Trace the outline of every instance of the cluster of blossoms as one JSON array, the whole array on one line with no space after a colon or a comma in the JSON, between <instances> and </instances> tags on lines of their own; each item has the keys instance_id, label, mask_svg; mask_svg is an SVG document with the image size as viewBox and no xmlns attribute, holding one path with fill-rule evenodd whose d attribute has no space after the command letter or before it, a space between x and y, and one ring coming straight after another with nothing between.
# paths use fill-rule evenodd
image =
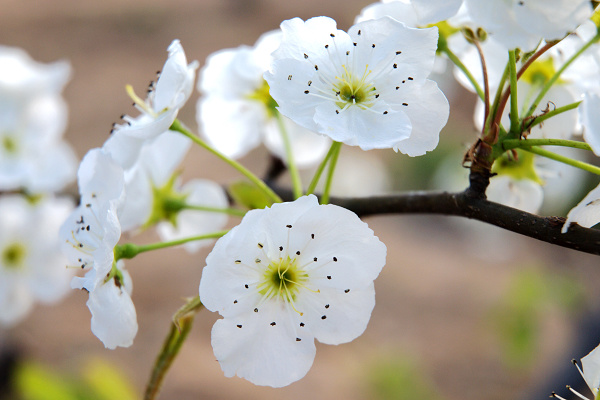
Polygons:
<instances>
[{"instance_id":1,"label":"cluster of blossoms","mask_svg":"<svg viewBox=\"0 0 600 400\"><path fill-rule=\"evenodd\" d=\"M67 108L61 93L70 76L70 67L67 62L61 61L49 64L42 64L34 61L22 49L0 46L0 325L13 326L26 316L36 300L48 303L57 301L67 293L70 274L64 267L66 262L60 250L58 235L60 225L73 207L72 201L58 194L73 180L76 168L76 158L72 149L62 138L67 123Z\"/></svg>"},{"instance_id":2,"label":"cluster of blossoms","mask_svg":"<svg viewBox=\"0 0 600 400\"><path fill-rule=\"evenodd\" d=\"M223 50L210 56L198 79L199 100L196 112L202 135L193 135L176 117L193 92L198 62L188 62L179 40L172 41L161 73L144 100L127 87L139 116L124 115L102 147L88 151L77 171L80 203L64 221L59 234L68 265L86 272L72 279L71 287L88 291L92 331L108 349L131 346L138 331L137 318L132 298L132 280L123 261L143 251L183 244L191 253L210 243L208 237L221 237L207 257L198 289L201 304L222 316L212 329L212 349L226 376L237 375L259 385L285 386L305 376L315 356L315 339L328 345L351 342L365 331L375 304L374 281L386 263L386 247L354 213L336 205L324 204L294 180L295 200L283 204L277 194L235 161L262 143L293 172L293 168L322 162L315 183L328 162L331 180L341 143L367 150L390 149L414 157L435 150L449 115L449 101L431 78L436 60L445 55L457 64L456 78L481 97L475 122L491 149L501 139L568 139L583 129L585 142L600 155L600 123L593 107L600 103L600 83L584 79L599 70L594 42L599 36L589 1L553 0L554 5L566 11L559 16L541 1L397 0L373 4L365 9L347 32L338 29L335 21L327 17L285 20L279 30L264 34L254 46ZM29 196L62 189L73 173L71 152L59 138L64 122L64 104L56 98L66 79L65 65L49 67L46 78L13 65L24 77L9 82L25 82L0 112L0 156L0 190L21 190ZM46 218L40 200L29 200L41 210L33 212L25 199L8 196L0 199L0 273L12 278L27 268L34 291L44 300L58 297L59 283L48 289L41 285L55 279L48 271L36 272L41 256L25 245L25 236L45 243L55 221L69 212L68 206ZM227 214L244 214L241 209L231 210L224 188L213 182L197 179L181 184L179 167L194 141L248 176L267 199L257 208L239 200L248 209L240 223L227 233L219 232L228 222ZM516 147L503 150L490 164L490 198L496 190L501 201L536 213L541 204L544 175L540 172L537 157ZM589 227L599 222L600 185L569 213L564 230L574 223ZM24 291L3 289L13 281L0 280L0 320L15 320ZM124 231L130 236L154 226L163 242L153 245L118 244ZM548 126L524 124L551 113L549 106L579 108L580 114L559 113ZM598 390L597 362L592 354L582 360L589 386ZM41 233L28 231L33 217L49 227ZM491 65L472 75L481 60ZM62 172L46 176L50 164ZM511 90L505 88L509 75L514 78ZM490 98L497 98L496 109L490 111ZM579 51L588 51L571 67ZM576 32L548 51L557 42L572 31ZM324 196L326 200L331 182L327 182ZM0 68L16 62L0 62ZM455 62L457 53L465 64Z\"/></svg>"}]
</instances>

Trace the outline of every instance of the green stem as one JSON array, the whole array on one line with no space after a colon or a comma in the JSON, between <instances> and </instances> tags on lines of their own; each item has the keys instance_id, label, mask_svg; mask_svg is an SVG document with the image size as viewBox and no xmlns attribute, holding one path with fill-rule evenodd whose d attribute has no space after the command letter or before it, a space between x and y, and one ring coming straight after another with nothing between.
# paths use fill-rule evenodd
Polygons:
<instances>
[{"instance_id":1,"label":"green stem","mask_svg":"<svg viewBox=\"0 0 600 400\"><path fill-rule=\"evenodd\" d=\"M515 135L519 130L518 104L517 91L517 78L516 59L515 50L511 50L509 53L509 60L510 82L510 101L511 105L510 118L510 134Z\"/></svg>"},{"instance_id":2,"label":"green stem","mask_svg":"<svg viewBox=\"0 0 600 400\"><path fill-rule=\"evenodd\" d=\"M542 99L552 86L559 78L562 73L584 52L593 44L600 38L600 31L580 49L564 63L561 67L546 83L534 101L525 115L524 114L524 119L532 115Z\"/></svg>"},{"instance_id":3,"label":"green stem","mask_svg":"<svg viewBox=\"0 0 600 400\"><path fill-rule=\"evenodd\" d=\"M219 208L187 204L183 204L182 209L211 212L223 213L234 216L245 217L246 211L238 209L232 208Z\"/></svg>"},{"instance_id":4,"label":"green stem","mask_svg":"<svg viewBox=\"0 0 600 400\"><path fill-rule=\"evenodd\" d=\"M162 242L144 245L136 245L132 243L127 243L115 246L114 253L116 262L120 259L129 259L133 258L139 254L145 252L176 246L193 241L219 238L225 235L229 231L219 231L212 233L175 240L174 241Z\"/></svg>"},{"instance_id":5,"label":"green stem","mask_svg":"<svg viewBox=\"0 0 600 400\"><path fill-rule=\"evenodd\" d=\"M314 193L314 192L322 174L327 164L335 152L338 151L338 147L341 146L341 142L333 142L328 152L323 160L318 167L310 183L306 193L306 195Z\"/></svg>"},{"instance_id":6,"label":"green stem","mask_svg":"<svg viewBox=\"0 0 600 400\"><path fill-rule=\"evenodd\" d=\"M465 65L461 61L447 46L439 50L445 53L450 60L463 72L469 81L480 98L483 100L485 99L485 95L483 90L474 77Z\"/></svg>"},{"instance_id":7,"label":"green stem","mask_svg":"<svg viewBox=\"0 0 600 400\"><path fill-rule=\"evenodd\" d=\"M539 116L533 119L527 126L527 130L531 129L532 127L540 124L546 120L554 116L573 109L577 108L582 101L578 101L561 107L556 108L553 110Z\"/></svg>"},{"instance_id":8,"label":"green stem","mask_svg":"<svg viewBox=\"0 0 600 400\"><path fill-rule=\"evenodd\" d=\"M302 196L302 187L301 178L298 170L294 160L293 153L288 133L285 127L283 119L284 117L277 111L276 116L277 122L283 142L285 150L287 162L287 167L290 173L292 184L292 188L295 200L296 199Z\"/></svg>"},{"instance_id":9,"label":"green stem","mask_svg":"<svg viewBox=\"0 0 600 400\"><path fill-rule=\"evenodd\" d=\"M337 142L339 145L335 147L335 149L331 157L331 161L330 162L327 176L323 193L321 197L321 204L325 204L329 203L329 196L334 173L336 166L341 147L341 143Z\"/></svg>"},{"instance_id":10,"label":"green stem","mask_svg":"<svg viewBox=\"0 0 600 400\"><path fill-rule=\"evenodd\" d=\"M170 331L155 362L145 393L144 400L156 400L163 382L169 369L191 330L196 312L203 306L198 295L195 298L191 299L181 308L177 312L174 316L171 324Z\"/></svg>"},{"instance_id":11,"label":"green stem","mask_svg":"<svg viewBox=\"0 0 600 400\"><path fill-rule=\"evenodd\" d=\"M567 147L591 151L591 147L587 143L583 142L569 140L557 139L510 139L502 141L502 150L507 151L512 149L519 148L526 149L535 146L558 146Z\"/></svg>"},{"instance_id":12,"label":"green stem","mask_svg":"<svg viewBox=\"0 0 600 400\"><path fill-rule=\"evenodd\" d=\"M600 168L593 165L569 158L546 150L539 147L522 147L523 150L551 159L558 161L563 163L592 173L600 176Z\"/></svg>"},{"instance_id":13,"label":"green stem","mask_svg":"<svg viewBox=\"0 0 600 400\"><path fill-rule=\"evenodd\" d=\"M183 125L180 121L176 119L171 126L170 130L176 131L181 133L192 140L192 141L210 152L221 159L234 168L251 181L261 190L274 202L282 202L282 199L259 178L239 163L231 159L213 148L197 136L192 133L186 128Z\"/></svg>"}]
</instances>

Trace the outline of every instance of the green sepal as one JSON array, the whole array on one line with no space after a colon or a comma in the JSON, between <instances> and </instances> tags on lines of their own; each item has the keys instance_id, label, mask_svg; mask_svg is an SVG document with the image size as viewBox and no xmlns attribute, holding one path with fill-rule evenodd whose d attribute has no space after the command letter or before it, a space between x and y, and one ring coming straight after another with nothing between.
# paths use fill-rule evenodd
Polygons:
<instances>
[{"instance_id":1,"label":"green sepal","mask_svg":"<svg viewBox=\"0 0 600 400\"><path fill-rule=\"evenodd\" d=\"M535 161L535 155L531 153L517 149L516 150L516 157L510 152L506 152L495 161L492 167L492 172L499 175L506 175L518 180L528 179L540 184L544 184L544 181L540 178L535 170L534 159Z\"/></svg>"},{"instance_id":2,"label":"green sepal","mask_svg":"<svg viewBox=\"0 0 600 400\"><path fill-rule=\"evenodd\" d=\"M168 221L174 226L176 226L176 219L179 212L185 208L185 201L187 197L187 194L180 193L173 188L180 173L174 173L171 177L162 187L153 187L153 202L151 215L146 222L143 227L146 228L155 224L161 221Z\"/></svg>"},{"instance_id":3,"label":"green sepal","mask_svg":"<svg viewBox=\"0 0 600 400\"><path fill-rule=\"evenodd\" d=\"M262 209L266 207L270 207L274 202L261 190L251 183L244 181L239 181L230 185L228 189L229 194L233 198L235 202L249 209Z\"/></svg>"}]
</instances>

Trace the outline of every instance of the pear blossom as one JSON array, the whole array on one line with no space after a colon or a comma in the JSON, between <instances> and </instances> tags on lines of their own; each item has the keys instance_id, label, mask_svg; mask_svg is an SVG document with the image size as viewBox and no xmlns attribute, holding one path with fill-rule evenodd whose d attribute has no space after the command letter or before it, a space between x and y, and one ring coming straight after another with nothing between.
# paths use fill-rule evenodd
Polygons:
<instances>
[{"instance_id":1,"label":"pear blossom","mask_svg":"<svg viewBox=\"0 0 600 400\"><path fill-rule=\"evenodd\" d=\"M465 0L468 12L474 23L484 28L509 50L519 48L526 52L533 50L543 38L547 41L561 39L576 28L592 15L593 10L590 2L586 0L491 0L484 1L475 0Z\"/></svg>"},{"instance_id":2,"label":"pear blossom","mask_svg":"<svg viewBox=\"0 0 600 400\"><path fill-rule=\"evenodd\" d=\"M61 224L73 207L71 200L49 197L45 197L33 202L20 195L8 195L0 197L0 324L7 326L14 325L23 319L31 309L35 301L50 303L58 301L67 293L72 274L64 268L66 261L60 250L60 242L58 238L58 232Z\"/></svg>"},{"instance_id":3,"label":"pear blossom","mask_svg":"<svg viewBox=\"0 0 600 400\"><path fill-rule=\"evenodd\" d=\"M255 384L282 387L302 378L311 367L315 354L314 338L325 344L339 344L351 341L362 334L368 323L375 301L373 280L377 277L385 263L386 247L354 213L336 205L319 205L316 196L310 195L289 203L274 204L271 208L249 211L240 224L219 240L207 258L200 284L200 299L207 309L219 312L224 318L217 321L212 330L212 344L214 353L227 377L237 375Z\"/></svg>"},{"instance_id":4,"label":"pear blossom","mask_svg":"<svg viewBox=\"0 0 600 400\"><path fill-rule=\"evenodd\" d=\"M581 360L582 367L580 368L576 360L572 360L582 377L592 393L592 398L590 399L584 396L569 386L566 387L579 398L584 399L594 400L598 398L600 390L600 346L598 346L584 357ZM565 399L553 392L551 396L563 400Z\"/></svg>"},{"instance_id":5,"label":"pear blossom","mask_svg":"<svg viewBox=\"0 0 600 400\"><path fill-rule=\"evenodd\" d=\"M67 107L61 93L70 76L70 65L65 61L46 64L36 63L22 49L0 46L0 190L18 190L23 189L34 194L61 190L74 179L77 163L73 150L62 138L67 119Z\"/></svg>"},{"instance_id":6,"label":"pear blossom","mask_svg":"<svg viewBox=\"0 0 600 400\"><path fill-rule=\"evenodd\" d=\"M437 46L437 28L418 29L410 28L389 17L361 22L351 27L348 33L337 29L335 20L325 17L315 17L305 22L298 18L285 21L280 25L284 35L281 46L273 54L274 61L265 76L272 96L279 106L278 111L302 126L328 136L334 140L366 150L378 148L393 148L411 156L423 155L437 146L440 131L447 121L449 110L448 101L435 83L427 78L432 70Z\"/></svg>"},{"instance_id":7,"label":"pear blossom","mask_svg":"<svg viewBox=\"0 0 600 400\"><path fill-rule=\"evenodd\" d=\"M411 27L423 26L445 20L457 14L463 2L462 0L381 0L364 8L354 22L359 22L370 19L377 19L386 16L391 17Z\"/></svg>"},{"instance_id":8,"label":"pear blossom","mask_svg":"<svg viewBox=\"0 0 600 400\"><path fill-rule=\"evenodd\" d=\"M92 271L83 278L79 277L73 278L72 286L86 289L91 292L106 276L111 271L114 260L114 248L120 239L121 228L117 214L117 210L124 197L124 181L123 170L105 153L100 149L94 149L89 151L82 161L78 173L78 181L81 197L81 204L68 216L60 230L63 252L68 258L70 265Z\"/></svg>"},{"instance_id":9,"label":"pear blossom","mask_svg":"<svg viewBox=\"0 0 600 400\"><path fill-rule=\"evenodd\" d=\"M185 209L178 212L173 221L162 221L158 223L157 230L162 240L167 241L171 241L188 237L206 234L217 231L224 228L228 219L225 213ZM228 207L229 203L226 195L222 187L218 184L208 180L195 179L186 183L179 191L189 205L223 209ZM202 247L212 243L212 240L196 240L184 244L183 247L190 252L195 252Z\"/></svg>"},{"instance_id":10,"label":"pear blossom","mask_svg":"<svg viewBox=\"0 0 600 400\"><path fill-rule=\"evenodd\" d=\"M212 146L229 157L236 158L242 157L263 142L269 151L285 161L287 158L278 120L277 104L269 93L269 88L262 75L268 70L271 60L271 54L280 45L282 34L280 30L264 33L253 47L243 46L233 49L224 49L210 55L200 73L198 89L203 95L198 102L197 120L201 128L201 133ZM322 159L329 147L330 141L324 137L299 126L284 116L282 122L290 141L295 163L300 167L310 165Z\"/></svg>"},{"instance_id":11,"label":"pear blossom","mask_svg":"<svg viewBox=\"0 0 600 400\"><path fill-rule=\"evenodd\" d=\"M125 123L120 125L115 125L111 136L104 146L105 151L109 153L117 162L125 168L129 168L135 160L139 151L146 140L152 139L168 130L176 118L179 110L185 103L193 91L195 72L198 66L198 62L194 61L188 64L183 48L176 38L168 48L169 54L158 79L155 85L151 84L146 99L143 100L136 96L131 87L127 87L128 93L134 100L135 107L140 111L140 115L134 118L127 115L122 116Z\"/></svg>"},{"instance_id":12,"label":"pear blossom","mask_svg":"<svg viewBox=\"0 0 600 400\"><path fill-rule=\"evenodd\" d=\"M146 141L141 147L132 165L124 168L124 186L126 194L120 207L118 215L123 232L136 229L150 222L155 204L158 191L170 182L191 146L190 139L178 133L167 130L153 139Z\"/></svg>"},{"instance_id":13,"label":"pear blossom","mask_svg":"<svg viewBox=\"0 0 600 400\"><path fill-rule=\"evenodd\" d=\"M81 203L77 209L69 215L61 228L60 235L63 241L63 252L67 257L71 266L86 270L85 276L72 278L71 285L72 289L83 289L89 292L88 308L92 314L91 327L93 333L109 348L113 349L118 346L126 347L131 345L137 331L137 323L135 309L130 299L131 287L131 280L128 274L123 268L122 262L115 262L114 249L121 237L121 228L117 214L125 196L124 187L124 173L121 167L107 154L101 149L92 149L83 159L78 172L78 181L81 197Z\"/></svg>"}]
</instances>

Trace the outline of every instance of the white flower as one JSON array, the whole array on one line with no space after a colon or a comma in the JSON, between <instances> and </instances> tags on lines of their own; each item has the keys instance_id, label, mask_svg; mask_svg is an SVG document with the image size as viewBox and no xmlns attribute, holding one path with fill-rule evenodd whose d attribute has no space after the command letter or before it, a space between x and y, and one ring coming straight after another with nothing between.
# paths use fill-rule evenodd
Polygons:
<instances>
[{"instance_id":1,"label":"white flower","mask_svg":"<svg viewBox=\"0 0 600 400\"><path fill-rule=\"evenodd\" d=\"M572 360L589 388L594 396L590 400L598 399L600 388L600 346L598 346L587 355L581 359L582 368L580 368L576 360ZM587 399L587 398L569 386L566 387L580 399ZM551 396L563 400L565 399L553 392Z\"/></svg>"},{"instance_id":2,"label":"white flower","mask_svg":"<svg viewBox=\"0 0 600 400\"><path fill-rule=\"evenodd\" d=\"M32 193L38 193L61 190L75 178L76 158L72 149L62 138L67 119L67 107L61 95L61 91L69 78L70 72L69 64L63 61L50 64L43 64L35 62L21 49L0 46L0 190L15 190L24 189Z\"/></svg>"},{"instance_id":3,"label":"white flower","mask_svg":"<svg viewBox=\"0 0 600 400\"><path fill-rule=\"evenodd\" d=\"M68 258L70 265L92 270L83 278L77 277L73 278L72 287L84 288L91 292L107 275L111 271L114 259L113 251L121 235L121 228L117 215L117 209L123 198L123 171L113 160L100 149L92 149L83 159L78 172L78 180L81 197L81 203L67 218L60 230L60 237L63 242L63 251Z\"/></svg>"},{"instance_id":4,"label":"white flower","mask_svg":"<svg viewBox=\"0 0 600 400\"><path fill-rule=\"evenodd\" d=\"M207 258L200 285L200 299L207 309L219 312L224 318L216 322L212 331L212 344L214 353L227 377L237 375L259 385L279 387L287 385L303 377L311 367L315 353L314 338L325 344L338 344L348 342L361 335L367 326L375 302L373 281L378 275L385 263L386 247L354 213L334 205L319 205L316 196L310 195L289 203L275 204L270 208L249 211L240 224L219 240Z\"/></svg>"},{"instance_id":5,"label":"white flower","mask_svg":"<svg viewBox=\"0 0 600 400\"><path fill-rule=\"evenodd\" d=\"M142 113L135 119L127 115L123 117L125 124L115 126L111 136L104 146L106 151L125 168L130 168L145 140L149 140L167 131L176 118L179 110L185 103L193 91L195 72L198 66L197 60L188 65L183 48L178 40L174 40L168 48L169 56L165 63L155 86L151 85L148 95L145 101L136 96L131 87L127 87L129 94L134 100L136 108Z\"/></svg>"},{"instance_id":6,"label":"white flower","mask_svg":"<svg viewBox=\"0 0 600 400\"><path fill-rule=\"evenodd\" d=\"M156 202L156 191L160 189L171 180L176 170L180 165L191 145L190 139L176 132L168 131L144 143L132 165L125 170L125 189L126 195L122 205L119 210L119 219L123 231L129 231L140 227L148 222L152 215L153 207Z\"/></svg>"},{"instance_id":7,"label":"white flower","mask_svg":"<svg viewBox=\"0 0 600 400\"><path fill-rule=\"evenodd\" d=\"M123 347L127 347L131 346L138 330L137 318L135 308L130 296L132 291L132 281L129 274L124 268L123 261L119 261L116 266L120 274L120 277L115 277L101 284L94 290L89 293L89 299L86 303L92 315L91 322L91 329L95 336L101 340L106 348L114 349L118 346Z\"/></svg>"},{"instance_id":8,"label":"white flower","mask_svg":"<svg viewBox=\"0 0 600 400\"><path fill-rule=\"evenodd\" d=\"M484 28L509 49L520 48L526 52L534 49L542 39L549 41L562 38L591 16L593 10L589 1L584 0L465 0L469 14L473 21Z\"/></svg>"},{"instance_id":9,"label":"white flower","mask_svg":"<svg viewBox=\"0 0 600 400\"><path fill-rule=\"evenodd\" d=\"M508 175L495 176L490 180L490 184L487 189L486 193L488 200L531 213L537 213L541 207L544 197L543 190L541 184L530 179L516 179Z\"/></svg>"},{"instance_id":10,"label":"white flower","mask_svg":"<svg viewBox=\"0 0 600 400\"><path fill-rule=\"evenodd\" d=\"M26 316L36 300L48 303L56 301L67 293L72 274L64 268L66 261L60 250L60 243L57 235L62 222L73 207L72 203L65 199L43 198L33 203L19 195L7 195L0 197L0 325L14 325Z\"/></svg>"},{"instance_id":11,"label":"white flower","mask_svg":"<svg viewBox=\"0 0 600 400\"><path fill-rule=\"evenodd\" d=\"M268 70L271 60L271 54L280 44L282 35L281 30L264 33L253 47L243 46L233 49L225 49L212 54L208 57L205 67L201 70L197 89L204 94L198 103L197 119L203 135L212 146L229 157L236 158L243 156L263 142L269 150L283 160L287 160L278 121L277 104L269 94L269 88L263 77L264 72ZM329 140L324 137L299 126L288 119L283 117L285 128L289 137L295 162L301 167L318 161L324 156L329 146Z\"/></svg>"},{"instance_id":12,"label":"white flower","mask_svg":"<svg viewBox=\"0 0 600 400\"><path fill-rule=\"evenodd\" d=\"M167 241L171 241L188 237L206 234L217 231L224 228L228 219L225 213L194 210L184 210L178 212L174 221L163 221L158 224L157 230L162 240ZM229 203L226 195L222 187L218 184L214 182L206 180L195 179L186 183L180 190L182 196L185 196L185 202L194 206L200 206L223 209L228 207ZM183 245L185 249L190 252L194 252L211 243L213 240L204 240L200 241L196 240Z\"/></svg>"},{"instance_id":13,"label":"white flower","mask_svg":"<svg viewBox=\"0 0 600 400\"><path fill-rule=\"evenodd\" d=\"M600 185L599 185L587 194L581 202L568 213L566 222L563 226L562 231L564 234L568 230L571 224L576 223L581 226L589 228L600 222Z\"/></svg>"},{"instance_id":14,"label":"white flower","mask_svg":"<svg viewBox=\"0 0 600 400\"><path fill-rule=\"evenodd\" d=\"M384 0L374 3L361 10L361 14L356 18L355 22L359 22L370 19L377 19L385 16L389 16L399 21L403 22L409 27L423 26L445 20L455 15L458 11L463 2L462 0Z\"/></svg>"},{"instance_id":15,"label":"white flower","mask_svg":"<svg viewBox=\"0 0 600 400\"><path fill-rule=\"evenodd\" d=\"M285 21L281 25L284 35L280 48L273 54L274 60L270 72L264 73L272 95L278 104L280 112L302 126L328 136L334 140L365 149L392 148L412 156L421 155L437 146L440 131L447 121L449 109L447 100L434 81L427 79L432 69L437 45L437 28L412 29L390 18L365 21L351 27L348 33L337 30L335 21L326 17L318 17L303 21L297 18Z\"/></svg>"}]
</instances>

